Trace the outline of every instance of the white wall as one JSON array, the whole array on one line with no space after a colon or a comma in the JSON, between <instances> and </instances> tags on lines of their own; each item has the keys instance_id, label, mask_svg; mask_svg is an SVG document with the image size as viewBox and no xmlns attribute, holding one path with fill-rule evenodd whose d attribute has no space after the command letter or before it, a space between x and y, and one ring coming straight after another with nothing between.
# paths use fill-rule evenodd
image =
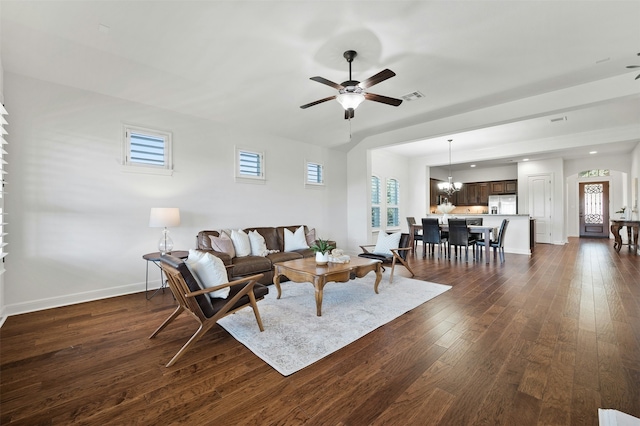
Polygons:
<instances>
[{"instance_id":1,"label":"white wall","mask_svg":"<svg viewBox=\"0 0 640 426\"><path fill-rule=\"evenodd\" d=\"M12 145L8 160L11 179L7 188L6 207L10 217L5 295L8 314L12 314L144 290L145 265L142 254L156 251L161 230L147 227L150 207L180 207L182 225L170 231L177 249L193 248L198 230L238 227L306 224L317 229L318 235L336 240L341 247L346 241L346 153L220 126L211 122L92 93L6 73L4 82L7 106L11 112L11 131ZM174 176L163 176L123 172L120 165L122 122L172 131L174 147ZM234 183L234 145L265 151L267 183L263 185ZM305 159L321 162L325 165L326 187L322 189L304 188Z\"/></svg>"}]
</instances>

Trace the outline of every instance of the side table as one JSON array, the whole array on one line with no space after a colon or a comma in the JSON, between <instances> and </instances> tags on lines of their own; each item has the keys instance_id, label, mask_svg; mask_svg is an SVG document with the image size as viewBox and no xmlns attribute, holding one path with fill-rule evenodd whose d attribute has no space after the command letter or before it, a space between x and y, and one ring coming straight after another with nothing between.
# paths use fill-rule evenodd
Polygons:
<instances>
[{"instance_id":1,"label":"side table","mask_svg":"<svg viewBox=\"0 0 640 426\"><path fill-rule=\"evenodd\" d=\"M158 291L162 289L164 293L166 286L166 281L163 277L163 272L160 263L160 261L162 254L161 252L155 252L142 255L143 259L147 261L146 266L145 292L145 296L148 301L155 296ZM149 262L153 263L160 269L161 285L149 298L148 293L148 268ZM173 251L167 254L169 254L178 258L183 259L188 258L189 252L187 251Z\"/></svg>"}]
</instances>

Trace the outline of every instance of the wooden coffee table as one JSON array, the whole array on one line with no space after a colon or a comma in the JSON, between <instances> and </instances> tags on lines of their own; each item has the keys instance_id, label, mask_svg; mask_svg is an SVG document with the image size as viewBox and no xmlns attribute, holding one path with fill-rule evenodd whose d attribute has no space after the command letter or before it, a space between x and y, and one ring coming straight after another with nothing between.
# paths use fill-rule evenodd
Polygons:
<instances>
[{"instance_id":1,"label":"wooden coffee table","mask_svg":"<svg viewBox=\"0 0 640 426\"><path fill-rule=\"evenodd\" d=\"M323 296L323 289L326 283L331 282L346 282L355 277L362 278L370 272L375 270L376 276L376 280L374 286L374 290L377 295L378 287L382 277L381 261L377 260L355 257L348 263L330 263L321 266L316 264L315 258L307 258L275 263L275 269L273 281L278 293L278 300L281 296L280 276L284 276L295 282L311 282L315 288L315 295L317 312L317 316L321 316L321 311Z\"/></svg>"}]
</instances>

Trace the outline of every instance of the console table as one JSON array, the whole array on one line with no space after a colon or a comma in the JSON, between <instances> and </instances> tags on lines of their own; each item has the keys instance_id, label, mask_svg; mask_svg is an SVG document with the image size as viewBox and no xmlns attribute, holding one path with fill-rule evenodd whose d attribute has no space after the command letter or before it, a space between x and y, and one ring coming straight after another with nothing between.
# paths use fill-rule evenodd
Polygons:
<instances>
[{"instance_id":1,"label":"console table","mask_svg":"<svg viewBox=\"0 0 640 426\"><path fill-rule=\"evenodd\" d=\"M610 220L611 226L611 230L615 239L614 248L618 253L623 245L629 245L630 251L633 247L633 252L637 255L638 247L638 240L640 228L640 221L636 220L626 220L623 219L619 220ZM621 227L627 227L628 244L623 244L620 234Z\"/></svg>"}]
</instances>

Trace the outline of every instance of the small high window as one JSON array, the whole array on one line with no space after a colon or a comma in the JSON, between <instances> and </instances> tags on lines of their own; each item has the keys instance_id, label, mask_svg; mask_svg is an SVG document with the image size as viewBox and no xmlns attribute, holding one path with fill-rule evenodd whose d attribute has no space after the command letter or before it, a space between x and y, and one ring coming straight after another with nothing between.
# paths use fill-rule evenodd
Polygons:
<instances>
[{"instance_id":1,"label":"small high window","mask_svg":"<svg viewBox=\"0 0 640 426\"><path fill-rule=\"evenodd\" d=\"M306 184L315 185L324 185L324 178L323 165L318 163L310 162L306 162Z\"/></svg>"},{"instance_id":2,"label":"small high window","mask_svg":"<svg viewBox=\"0 0 640 426\"><path fill-rule=\"evenodd\" d=\"M140 168L137 170L150 172L157 171L172 171L172 134L168 132L125 125L124 130L123 157L124 159L123 164L131 169Z\"/></svg>"},{"instance_id":3,"label":"small high window","mask_svg":"<svg viewBox=\"0 0 640 426\"><path fill-rule=\"evenodd\" d=\"M263 152L259 152L236 148L236 178L242 178L258 180L264 180L265 178L264 156Z\"/></svg>"}]
</instances>

